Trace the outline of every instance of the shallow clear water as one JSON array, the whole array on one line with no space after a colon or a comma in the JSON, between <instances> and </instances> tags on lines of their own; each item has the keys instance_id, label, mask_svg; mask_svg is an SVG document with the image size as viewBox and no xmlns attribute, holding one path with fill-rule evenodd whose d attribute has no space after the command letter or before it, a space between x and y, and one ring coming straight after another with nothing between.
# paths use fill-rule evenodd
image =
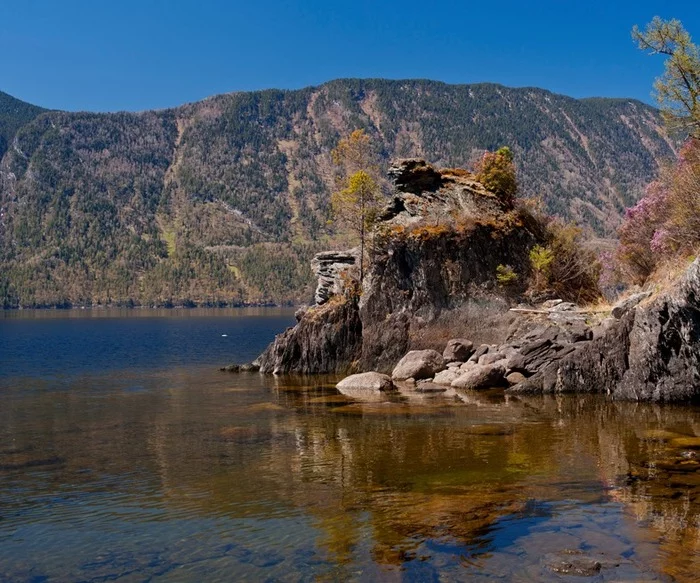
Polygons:
<instances>
[{"instance_id":1,"label":"shallow clear water","mask_svg":"<svg viewBox=\"0 0 700 583\"><path fill-rule=\"evenodd\" d=\"M434 397L411 394L376 403L355 403L335 393L332 378L275 378L218 372L217 365L251 360L275 334L293 322L292 311L193 310L110 313L7 313L0 316L0 581L696 581L700 565L700 438L700 409L613 403L594 397L507 399L500 393L456 393Z\"/></svg>"}]
</instances>

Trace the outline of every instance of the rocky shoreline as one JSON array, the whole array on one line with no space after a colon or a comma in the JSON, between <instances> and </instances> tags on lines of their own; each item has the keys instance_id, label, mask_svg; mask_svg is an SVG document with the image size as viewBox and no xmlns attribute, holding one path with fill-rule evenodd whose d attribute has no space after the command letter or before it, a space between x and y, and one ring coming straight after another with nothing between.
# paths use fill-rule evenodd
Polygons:
<instances>
[{"instance_id":1,"label":"rocky shoreline","mask_svg":"<svg viewBox=\"0 0 700 583\"><path fill-rule=\"evenodd\" d=\"M497 265L528 266L528 251L543 239L540 231L512 210L505 207L469 175L436 170L419 160L404 160L389 170L397 190L384 215L380 238L361 291L352 285L357 251L325 252L312 262L319 281L314 305L297 313L297 325L280 334L256 362L241 369L276 374L356 373L339 384L338 389L375 393L394 389L399 382L404 390L440 392L450 389L478 390L500 386L510 394L573 393L603 393L615 399L662 402L687 402L700 400L700 259L696 259L669 289L637 293L614 306L606 318L583 311L572 303L554 299L532 305L514 305L513 298L522 296L522 288L501 289L495 278ZM461 223L445 219L458 214ZM523 282L528 267L522 267Z\"/></svg>"}]
</instances>

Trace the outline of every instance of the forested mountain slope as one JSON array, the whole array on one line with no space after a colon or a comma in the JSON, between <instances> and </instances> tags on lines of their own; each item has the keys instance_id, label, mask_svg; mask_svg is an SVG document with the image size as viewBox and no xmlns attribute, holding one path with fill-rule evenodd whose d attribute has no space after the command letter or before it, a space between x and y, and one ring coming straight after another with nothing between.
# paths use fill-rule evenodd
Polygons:
<instances>
[{"instance_id":1,"label":"forested mountain slope","mask_svg":"<svg viewBox=\"0 0 700 583\"><path fill-rule=\"evenodd\" d=\"M42 108L29 104L0 91L0 158L4 155L11 143L18 129L31 121L46 110Z\"/></svg>"},{"instance_id":2,"label":"forested mountain slope","mask_svg":"<svg viewBox=\"0 0 700 583\"><path fill-rule=\"evenodd\" d=\"M664 136L657 110L639 102L619 99L574 99L533 88L513 89L491 84L451 85L430 81L338 80L313 88L291 91L272 90L221 95L174 109L150 112L105 114L49 112L27 117L0 162L0 301L4 306L108 303L137 304L224 303L305 300L310 296L308 262L314 251L332 244L334 235L327 226L329 193L331 188L330 151L341 136L361 127L373 138L380 159L420 156L439 166L468 166L481 151L509 144L514 153L523 196L541 196L553 213L587 224L600 233L612 233L624 208L638 199L644 185L655 176L660 162L672 154L672 143Z\"/></svg>"}]
</instances>

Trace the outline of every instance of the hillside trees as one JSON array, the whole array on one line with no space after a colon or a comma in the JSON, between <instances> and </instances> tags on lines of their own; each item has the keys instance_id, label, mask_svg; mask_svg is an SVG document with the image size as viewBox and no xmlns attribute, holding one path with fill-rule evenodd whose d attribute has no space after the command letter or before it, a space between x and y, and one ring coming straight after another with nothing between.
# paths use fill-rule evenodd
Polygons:
<instances>
[{"instance_id":1,"label":"hillside trees","mask_svg":"<svg viewBox=\"0 0 700 583\"><path fill-rule=\"evenodd\" d=\"M369 136L364 131L359 129L354 131L346 138L341 139L332 153L333 160L338 170L336 181L337 190L331 195L331 204L334 220L340 225L346 228L360 241L360 282L363 282L366 247L373 231L383 198L378 177L378 167L375 161Z\"/></svg>"}]
</instances>

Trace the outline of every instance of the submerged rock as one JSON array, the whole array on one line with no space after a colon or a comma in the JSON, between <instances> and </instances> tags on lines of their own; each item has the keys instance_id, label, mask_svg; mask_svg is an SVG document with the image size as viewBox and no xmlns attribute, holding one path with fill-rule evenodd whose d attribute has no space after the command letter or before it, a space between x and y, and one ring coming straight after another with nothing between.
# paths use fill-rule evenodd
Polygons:
<instances>
[{"instance_id":1,"label":"submerged rock","mask_svg":"<svg viewBox=\"0 0 700 583\"><path fill-rule=\"evenodd\" d=\"M441 386L433 382L429 381L424 381L417 384L415 391L419 393L442 393L448 390L446 386Z\"/></svg>"},{"instance_id":2,"label":"submerged rock","mask_svg":"<svg viewBox=\"0 0 700 583\"><path fill-rule=\"evenodd\" d=\"M594 557L575 551L565 551L560 553L546 555L543 560L545 566L552 571L556 573L568 575L573 575L581 577L591 577L599 573L603 567L598 557Z\"/></svg>"}]
</instances>

